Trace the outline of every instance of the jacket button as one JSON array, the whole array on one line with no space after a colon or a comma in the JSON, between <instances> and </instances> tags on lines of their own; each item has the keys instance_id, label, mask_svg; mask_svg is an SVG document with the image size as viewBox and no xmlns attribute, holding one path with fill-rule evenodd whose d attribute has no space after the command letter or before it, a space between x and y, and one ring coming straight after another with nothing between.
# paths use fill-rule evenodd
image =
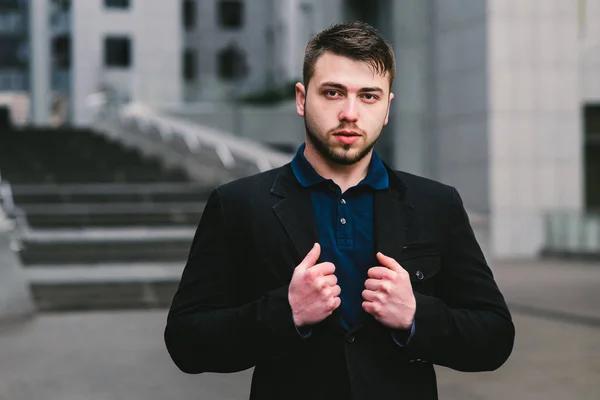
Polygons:
<instances>
[{"instance_id":1,"label":"jacket button","mask_svg":"<svg viewBox=\"0 0 600 400\"><path fill-rule=\"evenodd\" d=\"M353 343L355 341L355 337L353 336L349 336L347 339L347 340L349 343Z\"/></svg>"},{"instance_id":2,"label":"jacket button","mask_svg":"<svg viewBox=\"0 0 600 400\"><path fill-rule=\"evenodd\" d=\"M424 277L424 273L423 275L422 271L417 271L416 274L416 276L418 280L422 280Z\"/></svg>"}]
</instances>

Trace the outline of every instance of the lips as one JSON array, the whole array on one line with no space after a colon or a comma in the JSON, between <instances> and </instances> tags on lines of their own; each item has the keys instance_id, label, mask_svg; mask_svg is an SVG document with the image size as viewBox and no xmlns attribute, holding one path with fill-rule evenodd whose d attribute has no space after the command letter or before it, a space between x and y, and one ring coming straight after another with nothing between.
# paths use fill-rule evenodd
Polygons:
<instances>
[{"instance_id":1,"label":"lips","mask_svg":"<svg viewBox=\"0 0 600 400\"><path fill-rule=\"evenodd\" d=\"M338 141L344 144L352 144L356 142L360 137L361 136L357 133L353 132L349 132L343 131L344 132L339 132L335 134L334 135Z\"/></svg>"}]
</instances>

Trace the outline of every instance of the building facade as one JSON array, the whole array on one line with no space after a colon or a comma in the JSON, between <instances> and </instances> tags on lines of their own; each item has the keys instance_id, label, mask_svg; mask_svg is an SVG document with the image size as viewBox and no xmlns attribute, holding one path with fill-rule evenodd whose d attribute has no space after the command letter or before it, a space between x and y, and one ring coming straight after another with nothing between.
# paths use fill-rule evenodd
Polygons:
<instances>
[{"instance_id":1,"label":"building facade","mask_svg":"<svg viewBox=\"0 0 600 400\"><path fill-rule=\"evenodd\" d=\"M28 30L29 6L28 1L23 0L0 1L0 92L26 92L29 88L29 74L28 70L29 66L29 35Z\"/></svg>"},{"instance_id":2,"label":"building facade","mask_svg":"<svg viewBox=\"0 0 600 400\"><path fill-rule=\"evenodd\" d=\"M600 91L599 59L594 50L599 42L600 0L571 1L499 0L475 1L464 0L392 1L382 0L369 3L349 0L342 3L348 15L374 22L394 46L398 62L398 78L395 84L396 95L388 144L393 149L391 159L400 168L437 179L458 187L469 210L488 217L490 254L497 257L530 257L538 254L550 234L547 221L553 214L562 213L578 217L599 208L598 194L600 183L598 104ZM589 223L589 228L573 225L574 231L588 228L589 232L564 232L565 236L583 235L600 247L600 232Z\"/></svg>"},{"instance_id":3,"label":"building facade","mask_svg":"<svg viewBox=\"0 0 600 400\"><path fill-rule=\"evenodd\" d=\"M312 35L336 22L359 19L375 25L394 47L398 63L390 122L377 146L384 159L398 168L457 186L468 209L488 220L490 253L497 257L530 257L536 255L553 234L548 219L560 213L576 217L600 209L600 78L600 0L227 0L53 0L51 10L52 92L68 98L69 120L84 126L91 118L86 100L91 93L111 87L122 99L139 101L155 106L213 102L300 80L305 46ZM28 18L28 1L11 0L0 3L0 33L0 40L10 43L0 64L0 90L8 85L26 91L28 86L28 30L21 27ZM600 233L590 227L589 240L600 247ZM580 225L574 226L561 241L579 235ZM288 108L290 121L295 121L293 107Z\"/></svg>"}]
</instances>

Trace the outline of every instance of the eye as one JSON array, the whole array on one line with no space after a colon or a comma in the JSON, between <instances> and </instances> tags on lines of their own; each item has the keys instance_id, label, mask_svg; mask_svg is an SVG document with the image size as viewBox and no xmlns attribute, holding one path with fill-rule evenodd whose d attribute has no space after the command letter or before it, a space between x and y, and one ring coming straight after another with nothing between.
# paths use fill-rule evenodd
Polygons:
<instances>
[{"instance_id":1,"label":"eye","mask_svg":"<svg viewBox=\"0 0 600 400\"><path fill-rule=\"evenodd\" d=\"M363 95L363 98L368 102L373 102L377 100L379 98L375 95L370 93L367 93Z\"/></svg>"},{"instance_id":2,"label":"eye","mask_svg":"<svg viewBox=\"0 0 600 400\"><path fill-rule=\"evenodd\" d=\"M325 91L324 90L324 94L328 97L332 98L337 97L339 97L339 92L335 90L329 89Z\"/></svg>"}]
</instances>

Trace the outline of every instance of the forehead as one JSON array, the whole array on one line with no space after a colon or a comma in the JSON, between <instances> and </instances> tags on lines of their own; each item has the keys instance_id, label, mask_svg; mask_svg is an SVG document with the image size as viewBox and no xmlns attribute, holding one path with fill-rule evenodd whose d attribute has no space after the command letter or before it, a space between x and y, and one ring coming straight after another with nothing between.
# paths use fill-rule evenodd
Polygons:
<instances>
[{"instance_id":1,"label":"forehead","mask_svg":"<svg viewBox=\"0 0 600 400\"><path fill-rule=\"evenodd\" d=\"M320 56L315 64L314 73L310 81L314 81L318 87L326 82L333 82L342 84L350 88L358 89L362 87L368 87L377 86L387 91L389 84L389 72L386 71L384 75L378 74L369 62L355 60L328 52L326 52Z\"/></svg>"}]
</instances>

